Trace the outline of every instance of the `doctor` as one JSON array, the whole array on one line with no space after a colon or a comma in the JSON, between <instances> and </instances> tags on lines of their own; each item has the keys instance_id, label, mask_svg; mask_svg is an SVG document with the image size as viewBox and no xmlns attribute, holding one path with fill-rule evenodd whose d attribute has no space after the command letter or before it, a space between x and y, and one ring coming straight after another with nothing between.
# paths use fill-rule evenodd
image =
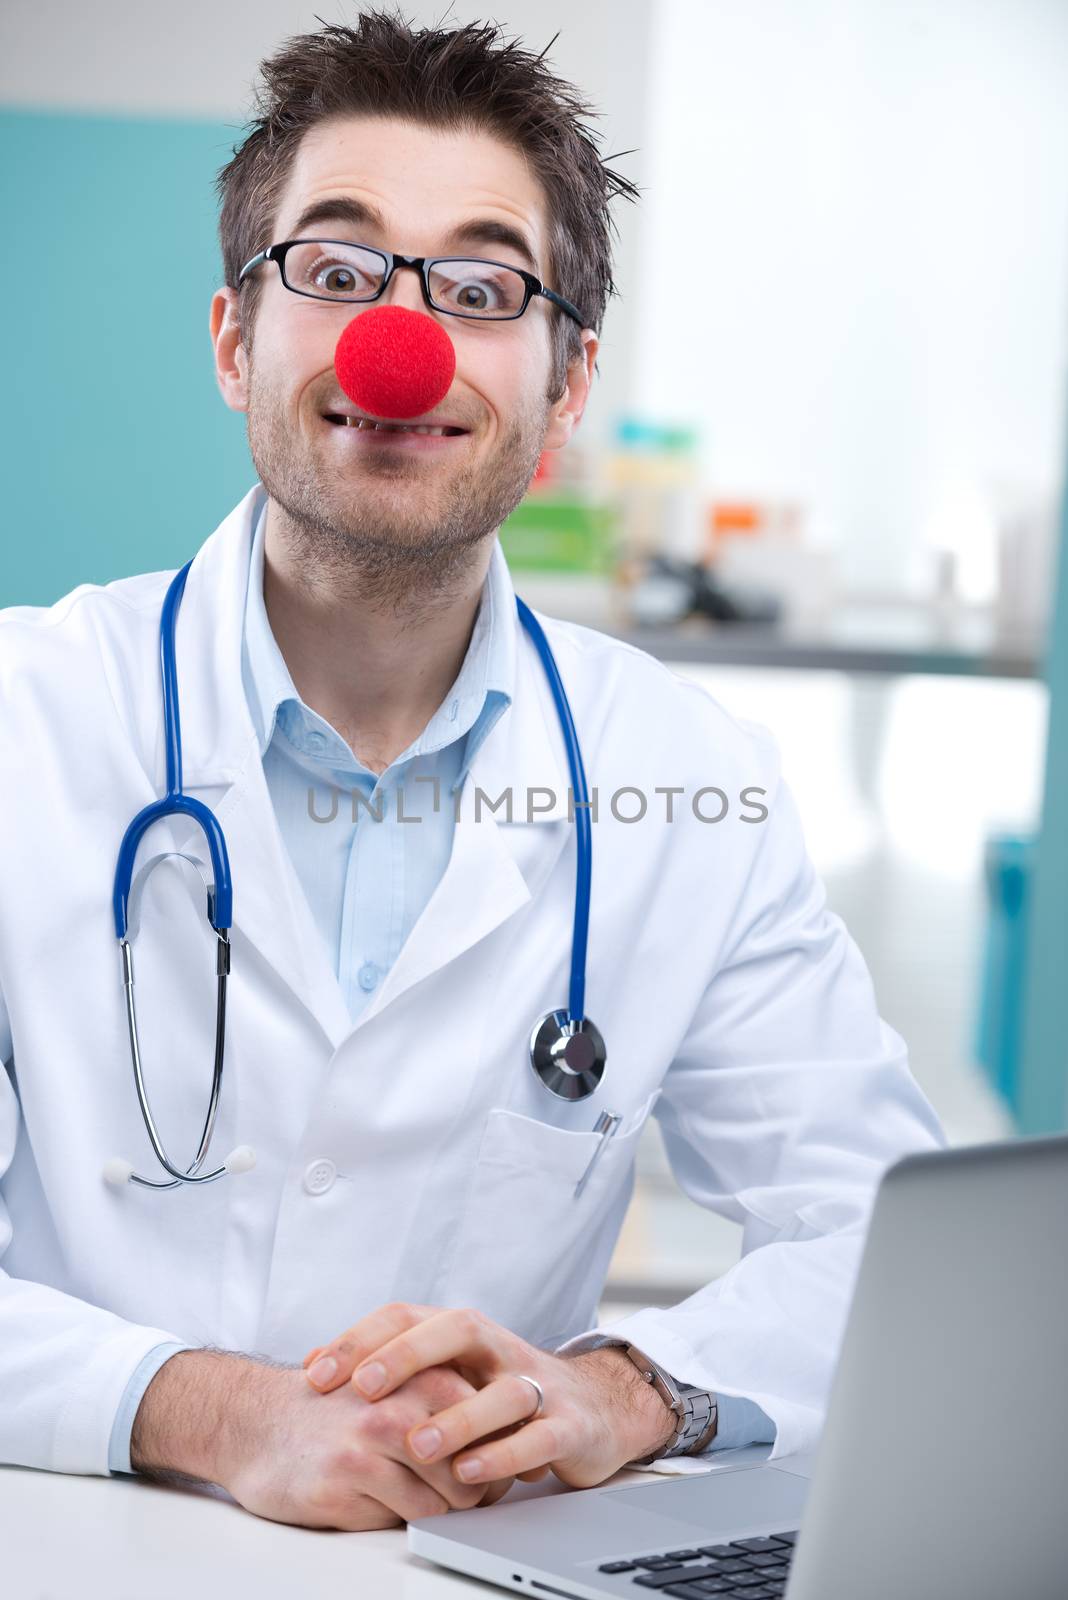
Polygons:
<instances>
[{"instance_id":1,"label":"doctor","mask_svg":"<svg viewBox=\"0 0 1068 1600\"><path fill-rule=\"evenodd\" d=\"M500 1498L517 1474L589 1486L629 1461L768 1438L778 1457L816 1442L875 1183L890 1160L942 1140L897 1034L879 1016L866 965L815 876L772 735L637 649L543 616L595 796L585 1012L604 1036L607 1062L568 1099L531 1069L531 1027L568 999L578 848L568 754L544 667L520 619L496 529L524 494L542 451L563 449L585 410L611 277L606 222L610 183L567 93L535 54L498 47L492 25L414 33L389 15L287 41L268 68L262 119L220 178L226 284L210 305L217 380L226 405L245 414L258 481L194 554L175 628L185 793L211 808L227 839L233 888L223 1079L211 1158L248 1144L255 1166L168 1190L102 1178L111 1157L164 1182L138 1106L111 899L117 850L130 818L168 788L160 683L160 610L174 572L152 572L0 613L0 1194L0 1461L71 1473L137 1472L216 1481L255 1514L314 1527L370 1528ZM456 348L455 380L427 422L461 430L434 440L355 429L332 360L340 333L355 315L353 259L303 278L260 252L296 238L423 256L464 254L524 270L584 313L579 323L539 291L513 319L487 319L483 289L428 305L419 272L399 265L376 299L440 322ZM183 1171L203 1129L215 1045L216 947L195 868L205 837L189 816L167 817L141 841L141 860L170 851L145 881L135 921L140 1052L155 1123ZM594 1329L604 1275L632 1192L635 1146L655 1114L677 1181L695 1201L743 1224L742 1260L680 1305ZM195 471L164 390L155 405L177 475ZM677 239L680 337L699 275ZM152 291L148 279L123 289L123 312ZM131 347L130 384L145 382Z\"/></svg>"}]
</instances>

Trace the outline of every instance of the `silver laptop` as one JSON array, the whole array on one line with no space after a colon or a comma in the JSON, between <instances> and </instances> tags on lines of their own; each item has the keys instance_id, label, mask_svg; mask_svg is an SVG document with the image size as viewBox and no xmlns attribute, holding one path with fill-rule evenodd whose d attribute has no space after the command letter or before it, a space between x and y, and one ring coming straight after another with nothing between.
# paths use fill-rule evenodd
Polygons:
<instances>
[{"instance_id":1,"label":"silver laptop","mask_svg":"<svg viewBox=\"0 0 1068 1600\"><path fill-rule=\"evenodd\" d=\"M1064 1600L1068 1595L1068 1137L1025 1140L910 1156L889 1169L880 1185L818 1452L767 1462L770 1446L722 1453L710 1474L573 1491L551 1476L536 1485L517 1484L498 1504L412 1521L408 1527L409 1549L418 1556L522 1594L593 1600L660 1594L681 1600L996 1600Z\"/></svg>"}]
</instances>

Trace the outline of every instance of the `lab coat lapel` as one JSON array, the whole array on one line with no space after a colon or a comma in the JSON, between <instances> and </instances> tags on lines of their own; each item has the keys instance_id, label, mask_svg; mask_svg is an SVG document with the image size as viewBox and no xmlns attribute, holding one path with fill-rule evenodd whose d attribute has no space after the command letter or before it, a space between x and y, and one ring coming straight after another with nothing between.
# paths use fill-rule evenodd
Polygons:
<instances>
[{"instance_id":1,"label":"lab coat lapel","mask_svg":"<svg viewBox=\"0 0 1068 1600\"><path fill-rule=\"evenodd\" d=\"M249 759L236 780L213 808L227 839L233 887L234 967L241 961L240 938L249 943L315 1018L335 1052L352 1029L352 1021L332 963L281 834L257 746L253 740Z\"/></svg>"}]
</instances>

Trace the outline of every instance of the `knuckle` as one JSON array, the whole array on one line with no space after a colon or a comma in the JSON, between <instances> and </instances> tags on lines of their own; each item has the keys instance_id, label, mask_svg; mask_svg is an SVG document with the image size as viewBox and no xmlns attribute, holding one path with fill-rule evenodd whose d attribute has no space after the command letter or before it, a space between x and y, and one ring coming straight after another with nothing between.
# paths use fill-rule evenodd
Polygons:
<instances>
[{"instance_id":1,"label":"knuckle","mask_svg":"<svg viewBox=\"0 0 1068 1600\"><path fill-rule=\"evenodd\" d=\"M365 1442L376 1448L374 1453L380 1453L380 1446L394 1444L401 1431L401 1423L396 1406L389 1406L388 1401L368 1405L359 1418L358 1427L361 1444Z\"/></svg>"},{"instance_id":2,"label":"knuckle","mask_svg":"<svg viewBox=\"0 0 1068 1600\"><path fill-rule=\"evenodd\" d=\"M349 1480L353 1479L366 1480L370 1473L374 1457L373 1452L366 1448L360 1440L353 1440L335 1453L331 1461L331 1476L337 1480Z\"/></svg>"},{"instance_id":3,"label":"knuckle","mask_svg":"<svg viewBox=\"0 0 1068 1600\"><path fill-rule=\"evenodd\" d=\"M304 1500L304 1511L313 1513L317 1521L321 1520L330 1525L339 1525L346 1511L351 1509L351 1496L344 1493L339 1479L333 1475L326 1475L309 1488Z\"/></svg>"},{"instance_id":4,"label":"knuckle","mask_svg":"<svg viewBox=\"0 0 1068 1600\"><path fill-rule=\"evenodd\" d=\"M474 1334L480 1332L486 1323L486 1319L477 1308L466 1307L461 1309L458 1313L462 1329L466 1332Z\"/></svg>"}]
</instances>

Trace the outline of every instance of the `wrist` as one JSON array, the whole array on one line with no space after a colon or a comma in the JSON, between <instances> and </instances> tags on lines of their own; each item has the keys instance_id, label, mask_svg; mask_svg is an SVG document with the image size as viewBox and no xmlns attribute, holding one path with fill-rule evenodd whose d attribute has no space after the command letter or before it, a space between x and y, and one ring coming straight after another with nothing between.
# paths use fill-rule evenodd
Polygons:
<instances>
[{"instance_id":1,"label":"wrist","mask_svg":"<svg viewBox=\"0 0 1068 1600\"><path fill-rule=\"evenodd\" d=\"M235 1353L212 1350L180 1351L163 1364L145 1391L135 1417L130 1440L130 1465L135 1472L159 1476L169 1473L224 1485L234 1463L245 1460L257 1449L256 1434L263 1416L270 1414L265 1390L283 1374Z\"/></svg>"},{"instance_id":2,"label":"wrist","mask_svg":"<svg viewBox=\"0 0 1068 1600\"><path fill-rule=\"evenodd\" d=\"M680 1423L677 1415L654 1388L645 1381L624 1350L616 1346L608 1346L570 1358L582 1363L611 1382L612 1396L619 1404L612 1417L622 1446L626 1451L624 1462L640 1459L660 1450L675 1437Z\"/></svg>"}]
</instances>

